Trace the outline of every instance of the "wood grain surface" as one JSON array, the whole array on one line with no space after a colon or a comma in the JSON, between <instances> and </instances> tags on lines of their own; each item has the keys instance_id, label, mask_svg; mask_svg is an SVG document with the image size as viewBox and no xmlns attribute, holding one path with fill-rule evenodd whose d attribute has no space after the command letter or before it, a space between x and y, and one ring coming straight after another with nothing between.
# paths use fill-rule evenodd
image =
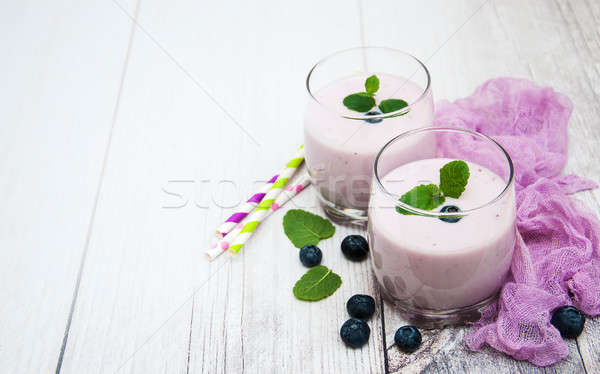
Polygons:
<instances>
[{"instance_id":1,"label":"wood grain surface","mask_svg":"<svg viewBox=\"0 0 600 374\"><path fill-rule=\"evenodd\" d=\"M113 0L71 2L61 1L10 1L0 5L0 29L2 33L0 137L0 192L6 199L0 215L0 355L1 370L11 373L468 373L600 373L600 322L589 319L581 337L569 343L569 357L553 366L542 369L488 349L471 353L462 342L468 328L425 331L423 347L413 355L402 354L393 344L393 333L405 322L381 298L368 262L352 263L342 257L338 245L348 233L365 234L361 228L338 226L334 237L321 242L325 264L341 276L344 283L334 295L318 303L299 302L291 295L292 286L305 270L297 259L297 251L282 232L281 220L287 208L301 208L322 214L311 187L263 223L238 257L207 262L202 255L217 227L259 183L269 178L301 142L306 73L317 60L336 50L359 45L383 45L408 51L425 61L432 74L434 98L453 100L470 94L481 83L494 76L522 76L567 94L575 105L569 128L570 157L566 170L600 181L600 165L597 150L600 145L600 2L593 0L430 0L412 1L378 0L289 2ZM368 345L358 350L347 349L339 339L339 328L346 319L345 302L354 293L373 294L378 304ZM590 207L600 213L600 190L577 194Z\"/></svg>"}]
</instances>

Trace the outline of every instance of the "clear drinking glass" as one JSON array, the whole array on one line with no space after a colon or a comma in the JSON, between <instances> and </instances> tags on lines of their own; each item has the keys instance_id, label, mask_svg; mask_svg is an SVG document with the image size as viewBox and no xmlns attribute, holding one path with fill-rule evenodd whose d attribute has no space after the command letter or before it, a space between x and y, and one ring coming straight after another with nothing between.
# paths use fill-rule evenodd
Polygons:
<instances>
[{"instance_id":1,"label":"clear drinking glass","mask_svg":"<svg viewBox=\"0 0 600 374\"><path fill-rule=\"evenodd\" d=\"M374 176L369 211L368 230L373 268L384 297L395 305L413 323L426 327L437 327L479 319L481 309L495 298L509 270L516 238L515 213L514 171L510 156L496 141L482 134L463 129L430 127L406 132L392 139L379 152L374 163ZM468 163L470 174L465 190L458 199L446 197L444 203L432 210L421 210L399 201L401 196L420 184L440 184L440 167L453 160L462 160ZM425 140L429 145L398 159L397 152Z\"/></svg>"},{"instance_id":2,"label":"clear drinking glass","mask_svg":"<svg viewBox=\"0 0 600 374\"><path fill-rule=\"evenodd\" d=\"M433 103L429 73L424 64L414 57L402 51L380 47L360 47L337 52L319 61L309 72L306 83L310 98L305 114L304 133L305 157L312 183L316 188L321 203L326 213L337 222L365 223L366 219L372 175L372 166L377 153L392 135L412 129L430 126L433 121ZM375 98L378 104L383 100L391 98L406 100L408 106L396 111L382 114L376 106L367 114L350 110L343 105L343 99L350 94L365 91L365 78L376 74L381 84ZM410 153L412 149L398 150L399 154Z\"/></svg>"}]
</instances>

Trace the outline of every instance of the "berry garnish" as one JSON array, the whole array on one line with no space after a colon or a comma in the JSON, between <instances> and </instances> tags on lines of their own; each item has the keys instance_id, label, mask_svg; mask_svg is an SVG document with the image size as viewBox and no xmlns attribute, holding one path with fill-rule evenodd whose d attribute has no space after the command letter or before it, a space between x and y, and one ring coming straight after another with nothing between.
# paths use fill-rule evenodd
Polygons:
<instances>
[{"instance_id":1,"label":"berry garnish","mask_svg":"<svg viewBox=\"0 0 600 374\"><path fill-rule=\"evenodd\" d=\"M421 344L422 340L422 337L418 329L413 326L408 325L402 327L397 330L394 336L394 340L399 349L406 353L411 353L417 350Z\"/></svg>"},{"instance_id":2,"label":"berry garnish","mask_svg":"<svg viewBox=\"0 0 600 374\"><path fill-rule=\"evenodd\" d=\"M350 316L360 319L367 320L372 317L375 311L375 301L372 297L368 295L356 294L347 301L346 306L348 312Z\"/></svg>"},{"instance_id":3,"label":"berry garnish","mask_svg":"<svg viewBox=\"0 0 600 374\"><path fill-rule=\"evenodd\" d=\"M442 213L456 213L461 211L459 207L452 205L447 205L443 207L442 207L440 211ZM451 223L455 223L459 221L462 217L457 216L455 217L439 217L439 219L445 222Z\"/></svg>"},{"instance_id":4,"label":"berry garnish","mask_svg":"<svg viewBox=\"0 0 600 374\"><path fill-rule=\"evenodd\" d=\"M373 119L365 119L365 121L372 124L381 122L384 119L380 118L375 118ZM369 116L373 116L382 114L381 112L377 111L370 111L365 114L365 115Z\"/></svg>"},{"instance_id":5,"label":"berry garnish","mask_svg":"<svg viewBox=\"0 0 600 374\"><path fill-rule=\"evenodd\" d=\"M357 235L347 235L343 240L341 244L341 249L345 257L352 261L360 261L366 258L368 254L369 250L369 246L367 240L363 236Z\"/></svg>"},{"instance_id":6,"label":"berry garnish","mask_svg":"<svg viewBox=\"0 0 600 374\"><path fill-rule=\"evenodd\" d=\"M300 260L304 266L309 267L313 267L320 264L322 257L322 252L317 246L313 245L305 245L300 249L299 256Z\"/></svg>"},{"instance_id":7,"label":"berry garnish","mask_svg":"<svg viewBox=\"0 0 600 374\"><path fill-rule=\"evenodd\" d=\"M368 341L370 333L370 329L366 322L355 318L351 318L345 322L342 326L340 330L340 335L345 344L349 346L354 348L358 348L365 344Z\"/></svg>"},{"instance_id":8,"label":"berry garnish","mask_svg":"<svg viewBox=\"0 0 600 374\"><path fill-rule=\"evenodd\" d=\"M578 337L584 328L585 316L576 308L572 306L564 306L555 310L551 319L551 324L557 328L563 338L574 339Z\"/></svg>"}]
</instances>

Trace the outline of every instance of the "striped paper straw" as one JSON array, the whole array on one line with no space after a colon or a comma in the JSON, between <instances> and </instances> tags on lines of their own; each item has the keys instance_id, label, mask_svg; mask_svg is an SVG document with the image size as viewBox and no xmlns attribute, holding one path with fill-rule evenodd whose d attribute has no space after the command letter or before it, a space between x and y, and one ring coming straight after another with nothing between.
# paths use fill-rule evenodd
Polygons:
<instances>
[{"instance_id":1,"label":"striped paper straw","mask_svg":"<svg viewBox=\"0 0 600 374\"><path fill-rule=\"evenodd\" d=\"M286 187L282 193L277 198L263 219L264 220L273 212L278 209L300 192L310 184L310 179L308 174L304 174L297 183ZM209 250L205 251L205 254L209 260L213 260L227 250L231 243L228 239L231 240L235 239L240 233L245 224L249 221L245 219L242 223L238 223L227 235L227 236L218 242L213 244Z\"/></svg>"},{"instance_id":2,"label":"striped paper straw","mask_svg":"<svg viewBox=\"0 0 600 374\"><path fill-rule=\"evenodd\" d=\"M209 249L205 251L206 257L211 261L213 260L223 253L225 253L229 247L231 243L240 233L245 224L249 220L243 220L242 222L237 224L227 235L216 243L213 243Z\"/></svg>"},{"instance_id":3,"label":"striped paper straw","mask_svg":"<svg viewBox=\"0 0 600 374\"><path fill-rule=\"evenodd\" d=\"M287 183L289 179L295 172L304 159L303 147L301 147L295 157L287 164L286 168L273 185L260 204L258 204L254 212L248 216L248 221L244 226L229 248L229 252L235 254L239 253L245 243L255 230L256 228L269 212L272 205Z\"/></svg>"},{"instance_id":4,"label":"striped paper straw","mask_svg":"<svg viewBox=\"0 0 600 374\"><path fill-rule=\"evenodd\" d=\"M309 175L305 173L300 178L298 181L290 185L286 186L284 190L272 204L270 210L272 212L278 209L299 193L304 189L310 184L310 179Z\"/></svg>"},{"instance_id":5,"label":"striped paper straw","mask_svg":"<svg viewBox=\"0 0 600 374\"><path fill-rule=\"evenodd\" d=\"M217 237L222 238L228 233L248 215L262 200L271 187L283 170L276 174L254 194L233 214L216 230Z\"/></svg>"}]
</instances>

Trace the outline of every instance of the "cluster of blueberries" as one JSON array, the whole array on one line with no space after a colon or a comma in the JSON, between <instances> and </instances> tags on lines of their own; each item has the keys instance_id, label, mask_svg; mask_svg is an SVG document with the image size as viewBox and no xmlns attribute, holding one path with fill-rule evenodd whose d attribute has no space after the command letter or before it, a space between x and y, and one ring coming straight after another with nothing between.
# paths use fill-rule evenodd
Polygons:
<instances>
[{"instance_id":1,"label":"cluster of blueberries","mask_svg":"<svg viewBox=\"0 0 600 374\"><path fill-rule=\"evenodd\" d=\"M358 348L362 346L368 341L370 334L370 329L366 321L372 317L375 311L375 300L369 295L356 294L349 299L346 304L347 313L353 318L348 319L342 326L340 330L340 335L343 342L347 345L354 348ZM346 258L352 261L361 261L367 258L369 251L369 246L367 241L362 235L350 235L345 237L341 244L341 251ZM394 338L396 343L401 350L408 353L413 352L421 345L422 339L420 332L413 326L403 326L397 330ZM313 267L319 265L322 259L322 252L316 245L307 245L302 247L299 254L300 260L305 267Z\"/></svg>"},{"instance_id":2,"label":"cluster of blueberries","mask_svg":"<svg viewBox=\"0 0 600 374\"><path fill-rule=\"evenodd\" d=\"M351 297L346 304L347 313L352 317L342 324L340 331L341 338L346 345L355 348L361 347L368 341L370 334L370 329L366 321L370 319L375 311L375 300L369 295L358 294ZM579 310L572 306L564 306L554 311L551 322L558 330L563 338L573 339L579 336L584 327L585 317ZM352 261L362 261L368 256L369 248L368 241L361 235L350 235L345 237L341 244L341 251L346 258ZM422 342L422 335L416 327L408 325L398 329L394 336L395 343L403 352L411 353L417 350ZM322 251L315 245L307 245L301 248L299 256L303 265L307 267L313 267L320 264L322 257ZM461 211L456 207L451 206L450 208L442 211L447 212ZM453 216L447 219L453 220Z\"/></svg>"},{"instance_id":3,"label":"cluster of blueberries","mask_svg":"<svg viewBox=\"0 0 600 374\"><path fill-rule=\"evenodd\" d=\"M353 296L347 301L346 306L347 312L352 318L348 319L342 326L340 330L340 335L343 342L348 346L354 348L358 348L364 345L368 341L370 334L370 329L366 321L371 318L375 311L375 301L371 296L358 294ZM411 353L417 350L422 342L422 336L418 329L414 326L406 325L397 330L394 337L395 342L399 349L407 353Z\"/></svg>"},{"instance_id":4,"label":"cluster of blueberries","mask_svg":"<svg viewBox=\"0 0 600 374\"><path fill-rule=\"evenodd\" d=\"M368 256L369 248L368 242L363 236L357 235L347 235L341 243L341 250L345 257L352 261L359 261L364 260ZM299 252L299 257L302 264L307 267L313 267L319 265L322 259L322 252L316 245L304 245Z\"/></svg>"}]
</instances>

